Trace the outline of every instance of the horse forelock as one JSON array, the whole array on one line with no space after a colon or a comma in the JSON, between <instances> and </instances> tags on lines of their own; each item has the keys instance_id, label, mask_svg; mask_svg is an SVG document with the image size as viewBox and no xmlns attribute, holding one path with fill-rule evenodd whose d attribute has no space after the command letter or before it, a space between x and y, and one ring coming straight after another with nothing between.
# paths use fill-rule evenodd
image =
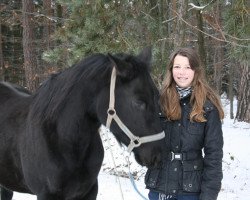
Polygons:
<instances>
[{"instance_id":1,"label":"horse forelock","mask_svg":"<svg viewBox=\"0 0 250 200\"><path fill-rule=\"evenodd\" d=\"M116 56L125 62L131 64L132 67L130 73L128 73L128 77L126 77L127 80L131 80L140 75L147 74L149 73L149 68L148 64L141 60L139 58L132 55L126 54L118 54L114 55Z\"/></svg>"}]
</instances>

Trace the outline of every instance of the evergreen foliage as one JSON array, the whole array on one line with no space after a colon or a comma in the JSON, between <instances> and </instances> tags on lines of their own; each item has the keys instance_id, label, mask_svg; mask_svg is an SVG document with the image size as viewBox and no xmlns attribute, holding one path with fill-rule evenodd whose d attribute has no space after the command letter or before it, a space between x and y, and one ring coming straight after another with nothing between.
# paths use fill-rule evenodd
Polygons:
<instances>
[{"instance_id":1,"label":"evergreen foliage","mask_svg":"<svg viewBox=\"0 0 250 200\"><path fill-rule=\"evenodd\" d=\"M236 43L237 44L232 44L232 45L229 49L230 53L230 57L235 59L241 62L249 62L250 56L250 37L249 39L250 33L250 27L249 8L247 4L247 0L243 0L239 1L232 1L232 3L231 4L227 6L227 12L225 12L225 29L230 36L228 39Z\"/></svg>"},{"instance_id":2,"label":"evergreen foliage","mask_svg":"<svg viewBox=\"0 0 250 200\"><path fill-rule=\"evenodd\" d=\"M161 63L161 52L158 47L162 46L160 41L159 43L159 38L163 38L164 33L158 30L165 26L158 19L157 13L156 15L151 14L149 5L145 5L145 1L127 1L120 3L117 1L75 1L71 2L60 0L61 3L68 8L67 13L69 17L61 28L57 30L54 37L59 41L59 46L45 53L43 58L49 61L56 61L60 66L67 67L71 65L87 55L97 52L109 53L116 52L123 52L136 53L146 46L154 46L154 55L158 61L158 63ZM168 54L164 52L166 56Z\"/></svg>"}]
</instances>

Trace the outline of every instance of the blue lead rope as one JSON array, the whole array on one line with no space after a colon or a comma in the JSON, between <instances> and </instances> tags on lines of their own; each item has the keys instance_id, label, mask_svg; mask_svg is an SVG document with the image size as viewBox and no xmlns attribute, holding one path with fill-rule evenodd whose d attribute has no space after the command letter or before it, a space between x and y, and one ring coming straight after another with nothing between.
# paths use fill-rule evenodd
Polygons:
<instances>
[{"instance_id":1,"label":"blue lead rope","mask_svg":"<svg viewBox=\"0 0 250 200\"><path fill-rule=\"evenodd\" d=\"M134 189L142 198L142 199L147 200L149 199L147 198L142 194L141 193L138 189L135 182L133 177L131 173L130 167L129 156L126 156L125 159L127 163L128 169L128 174L132 185Z\"/></svg>"},{"instance_id":2,"label":"blue lead rope","mask_svg":"<svg viewBox=\"0 0 250 200\"><path fill-rule=\"evenodd\" d=\"M133 177L131 173L130 172L129 170L128 174L132 185L135 190L142 198L142 199L147 200L149 200L142 194L141 193L138 189L136 185Z\"/></svg>"}]
</instances>

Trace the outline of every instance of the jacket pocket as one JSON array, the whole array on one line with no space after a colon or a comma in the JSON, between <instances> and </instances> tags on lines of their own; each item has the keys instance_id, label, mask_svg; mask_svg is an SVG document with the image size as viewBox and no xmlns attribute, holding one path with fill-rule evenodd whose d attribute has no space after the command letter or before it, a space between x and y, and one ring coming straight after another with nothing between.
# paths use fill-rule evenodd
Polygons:
<instances>
[{"instance_id":1,"label":"jacket pocket","mask_svg":"<svg viewBox=\"0 0 250 200\"><path fill-rule=\"evenodd\" d=\"M194 160L192 161L183 161L183 191L188 192L193 192L197 193L200 192L201 186L202 177L203 167L203 160Z\"/></svg>"},{"instance_id":2,"label":"jacket pocket","mask_svg":"<svg viewBox=\"0 0 250 200\"><path fill-rule=\"evenodd\" d=\"M156 188L157 184L157 182L159 178L160 169L158 168L154 168L152 169L148 169L145 176L145 183L147 187L147 188L151 188L152 189Z\"/></svg>"},{"instance_id":3,"label":"jacket pocket","mask_svg":"<svg viewBox=\"0 0 250 200\"><path fill-rule=\"evenodd\" d=\"M190 134L194 134L194 135L198 134L202 134L204 133L205 123L203 122L189 122L188 127L188 131Z\"/></svg>"}]
</instances>

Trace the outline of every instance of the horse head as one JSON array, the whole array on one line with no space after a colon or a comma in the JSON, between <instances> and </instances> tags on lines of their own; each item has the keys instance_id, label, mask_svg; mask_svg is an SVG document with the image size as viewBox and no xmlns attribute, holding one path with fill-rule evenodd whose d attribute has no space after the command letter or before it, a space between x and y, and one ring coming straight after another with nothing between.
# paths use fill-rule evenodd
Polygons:
<instances>
[{"instance_id":1,"label":"horse head","mask_svg":"<svg viewBox=\"0 0 250 200\"><path fill-rule=\"evenodd\" d=\"M127 146L129 152L133 151L137 162L141 165L150 166L158 164L161 160L161 157L164 134L159 118L158 91L150 75L151 57L151 48L146 48L138 56L124 55L126 54L108 55L113 67L110 84L110 86L102 90L99 95L97 101L97 112L101 122L109 128L119 142Z\"/></svg>"}]
</instances>

